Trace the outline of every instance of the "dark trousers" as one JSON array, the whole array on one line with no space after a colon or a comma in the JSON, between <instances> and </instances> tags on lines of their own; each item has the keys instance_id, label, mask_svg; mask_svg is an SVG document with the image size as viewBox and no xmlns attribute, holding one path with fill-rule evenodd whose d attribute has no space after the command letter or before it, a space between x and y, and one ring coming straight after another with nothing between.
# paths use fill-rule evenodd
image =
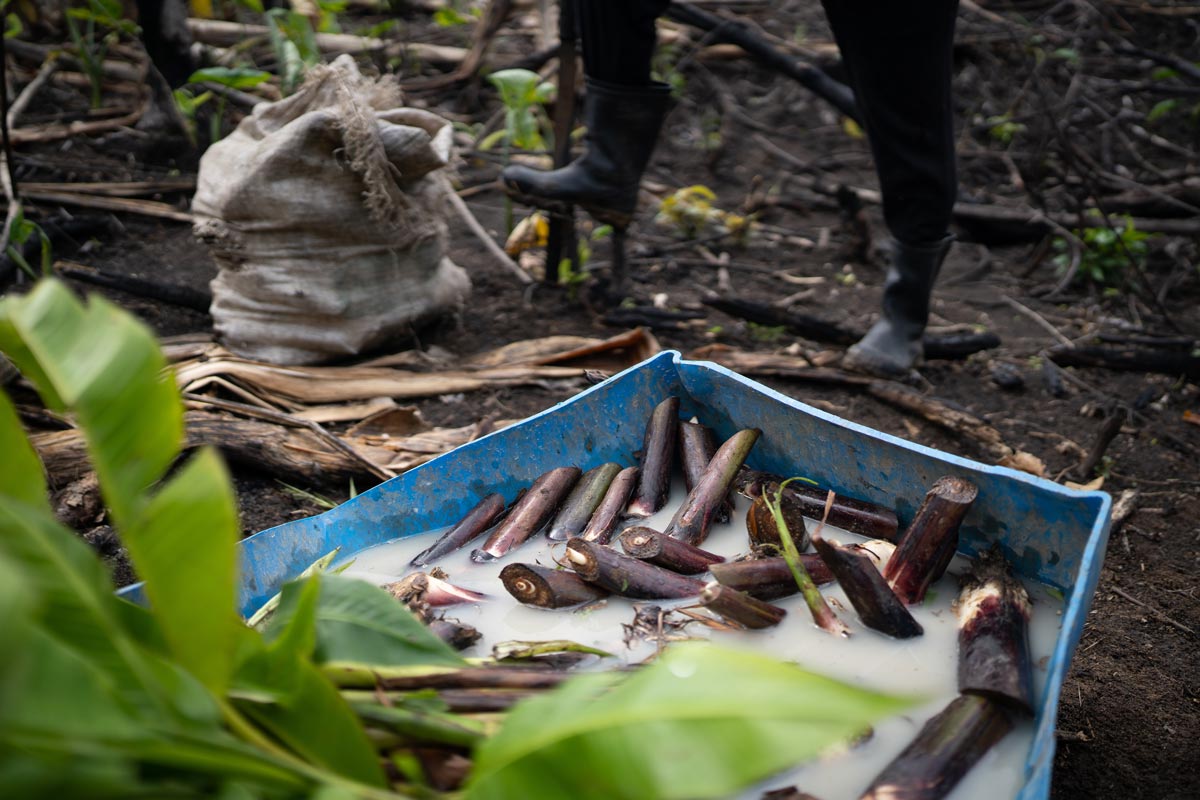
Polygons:
<instances>
[{"instance_id":1,"label":"dark trousers","mask_svg":"<svg viewBox=\"0 0 1200 800\"><path fill-rule=\"evenodd\" d=\"M947 232L957 191L951 89L953 39L958 0L822 0L865 123L883 196L884 216L892 235L905 244L920 245L940 241ZM577 0L585 71L590 77L612 83L643 86L648 82L655 41L654 20L670 4L664 0Z\"/></svg>"}]
</instances>

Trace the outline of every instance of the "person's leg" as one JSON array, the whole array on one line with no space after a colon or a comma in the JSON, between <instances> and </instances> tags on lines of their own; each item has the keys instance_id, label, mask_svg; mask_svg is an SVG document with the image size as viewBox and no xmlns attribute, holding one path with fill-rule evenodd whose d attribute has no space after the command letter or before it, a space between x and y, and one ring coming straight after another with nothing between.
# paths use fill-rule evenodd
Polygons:
<instances>
[{"instance_id":1,"label":"person's leg","mask_svg":"<svg viewBox=\"0 0 1200 800\"><path fill-rule=\"evenodd\" d=\"M627 86L645 86L650 84L651 65L656 43L655 21L669 6L671 0L575 0L585 76L611 84Z\"/></svg>"},{"instance_id":2,"label":"person's leg","mask_svg":"<svg viewBox=\"0 0 1200 800\"><path fill-rule=\"evenodd\" d=\"M951 89L953 36L958 0L822 0L865 122L883 197L885 219L894 239L880 322L847 355L847 366L878 374L903 375L919 360L933 284L951 242L948 231L957 190Z\"/></svg>"},{"instance_id":3,"label":"person's leg","mask_svg":"<svg viewBox=\"0 0 1200 800\"><path fill-rule=\"evenodd\" d=\"M636 207L640 180L651 155L670 102L668 86L650 80L655 38L655 19L670 3L666 0L577 0L587 89L582 113L587 130L584 154L564 168L545 172L514 164L501 172L501 181L507 192L535 205L552 208L575 204L585 209L597 219L623 229L628 225Z\"/></svg>"}]
</instances>

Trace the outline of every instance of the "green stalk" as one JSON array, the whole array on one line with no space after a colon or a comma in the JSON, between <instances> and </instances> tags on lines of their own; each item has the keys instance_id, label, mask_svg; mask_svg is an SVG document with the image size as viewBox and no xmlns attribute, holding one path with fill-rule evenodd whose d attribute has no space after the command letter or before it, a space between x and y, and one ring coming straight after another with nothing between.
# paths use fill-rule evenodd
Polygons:
<instances>
[{"instance_id":1,"label":"green stalk","mask_svg":"<svg viewBox=\"0 0 1200 800\"><path fill-rule=\"evenodd\" d=\"M613 657L612 653L568 640L528 641L513 640L499 643L493 646L493 656L497 661L504 660L523 660L530 659L540 656L568 652L572 652L595 655L602 657Z\"/></svg>"},{"instance_id":2,"label":"green stalk","mask_svg":"<svg viewBox=\"0 0 1200 800\"><path fill-rule=\"evenodd\" d=\"M790 478L782 483L772 501L767 490L762 494L764 501L774 517L781 536L783 555L818 627L830 633L849 638L850 630L836 615L828 605L803 564L780 507L780 499L787 484L798 478ZM831 505L827 501L826 510Z\"/></svg>"}]
</instances>

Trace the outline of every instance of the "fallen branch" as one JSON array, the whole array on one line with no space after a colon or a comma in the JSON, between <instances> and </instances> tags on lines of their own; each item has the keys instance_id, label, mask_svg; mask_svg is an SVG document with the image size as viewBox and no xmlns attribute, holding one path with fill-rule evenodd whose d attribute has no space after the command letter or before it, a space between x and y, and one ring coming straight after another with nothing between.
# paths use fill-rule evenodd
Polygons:
<instances>
[{"instance_id":1,"label":"fallen branch","mask_svg":"<svg viewBox=\"0 0 1200 800\"><path fill-rule=\"evenodd\" d=\"M61 260L54 263L54 271L62 277L124 292L135 295L202 312L207 314L212 301L211 293L185 286L146 280L132 276L109 272L84 265Z\"/></svg>"},{"instance_id":2,"label":"fallen branch","mask_svg":"<svg viewBox=\"0 0 1200 800\"><path fill-rule=\"evenodd\" d=\"M736 44L762 64L794 80L828 102L845 115L861 123L861 117L850 89L832 78L821 69L784 53L756 34L744 22L724 18L699 9L688 3L673 2L664 15L670 19L708 32L712 41Z\"/></svg>"},{"instance_id":3,"label":"fallen branch","mask_svg":"<svg viewBox=\"0 0 1200 800\"><path fill-rule=\"evenodd\" d=\"M468 51L462 48L418 42L389 42L378 38L336 33L315 33L315 39L318 49L325 53L338 53L363 54L381 52L390 57L408 55L425 63L450 64L459 64L468 56ZM252 38L266 38L269 34L268 26L215 20L188 18L188 28L194 40L204 44L227 48Z\"/></svg>"},{"instance_id":4,"label":"fallen branch","mask_svg":"<svg viewBox=\"0 0 1200 800\"><path fill-rule=\"evenodd\" d=\"M1061 367L1077 366L1098 367L1122 371L1151 372L1177 376L1182 375L1194 381L1200 380L1200 357L1189 351L1154 348L1086 346L1082 347L1055 347L1046 352L1048 357Z\"/></svg>"},{"instance_id":5,"label":"fallen branch","mask_svg":"<svg viewBox=\"0 0 1200 800\"><path fill-rule=\"evenodd\" d=\"M173 205L161 202L131 198L58 191L25 191L25 197L29 200L128 213L187 223L193 223L193 216L188 212L180 211Z\"/></svg>"}]
</instances>

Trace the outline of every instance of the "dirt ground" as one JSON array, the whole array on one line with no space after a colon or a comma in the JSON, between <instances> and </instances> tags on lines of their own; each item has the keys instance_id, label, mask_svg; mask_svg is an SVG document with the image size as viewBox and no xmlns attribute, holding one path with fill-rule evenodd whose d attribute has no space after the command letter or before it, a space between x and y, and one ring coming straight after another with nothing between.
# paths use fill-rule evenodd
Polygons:
<instances>
[{"instance_id":1,"label":"dirt ground","mask_svg":"<svg viewBox=\"0 0 1200 800\"><path fill-rule=\"evenodd\" d=\"M1101 332L1200 337L1200 275L1194 266L1180 279L1168 251L1191 246L1153 239L1145 273L1151 284L1177 280L1158 306L1133 288L1108 292L1079 282L1051 302L1041 297L1060 280L1049 258L1037 259L1037 241L1018 244L983 243L961 229L935 297L932 325L939 330L986 329L1000 335L1002 346L962 361L932 361L922 369L926 392L959 405L994 424L1010 445L1042 458L1050 478L1089 480L1103 475L1105 492L1138 491L1137 508L1111 535L1099 587L1061 699L1053 798L1200 798L1200 766L1193 743L1200 738L1200 572L1200 429L1184 412L1200 412L1198 386L1176 375L1073 367L1059 397L1043 379L1043 352L1063 338L1074 340ZM736 212L765 195L788 200L760 207L756 232L743 244L728 238L685 244L675 232L654 223L653 203L645 202L630 237L636 305L656 304L695 318L656 322L653 332L663 346L685 352L720 343L751 351L821 353L831 348L719 313L700 302L713 293L770 303L791 295L788 308L864 330L876 313L884 271L878 259L856 251L856 229L835 201L794 184L797 175L863 187L875 186L868 151L830 108L787 79L744 60L701 60L693 47L674 56L684 85L645 180L648 191L659 196L695 183L713 189L716 207ZM488 258L462 224L453 222L450 257L469 271L474 290L462 319L421 335L420 347L439 346L465 356L509 342L552 334L611 335L628 326L605 321L606 308L582 290L541 285L526 290ZM56 256L105 270L204 290L216 269L187 225L118 213L105 217L103 231L58 245ZM23 181L117 181L196 172L196 154L121 132L21 149L17 171ZM1005 160L980 155L994 144L979 136L977 120L1003 91L983 85L1000 47L989 52L977 19L964 12L956 88L963 120L960 152L964 192L982 198L1016 195ZM767 378L762 381L790 396L870 427L952 453L988 461L980 446L851 389ZM469 425L487 416L522 417L549 407L584 388L569 382L431 398L416 403L425 419L436 425ZM240 466L235 473L244 529L248 534L320 510L284 490L274 477ZM162 336L212 331L209 315L131 294L77 284L80 291L98 291L132 311ZM488 187L498 171L494 159L465 155L457 171L473 213L502 239L504 199ZM818 14L788 2L769 15L759 3L745 5L767 31L791 40L802 25L809 42L829 40ZM458 120L482 121L498 108L489 91L473 90L411 97ZM1120 405L1129 416L1092 475L1073 473L1098 438L1107 411ZM1195 38L1196 16L1180 17L1187 32L1162 33L1155 47L1168 52ZM1023 377L1023 387L1002 390L992 378L999 363ZM346 499L347 486L303 486L335 501ZM608 245L596 243L589 267L603 276ZM997 7L1008 20L1033 11L1026 5ZM1194 177L1198 163L1180 157L1173 167ZM875 207L864 211L870 231L883 231ZM59 107L70 106L69 86L52 95ZM186 209L187 194L160 197ZM524 52L519 36L500 50Z\"/></svg>"}]
</instances>

